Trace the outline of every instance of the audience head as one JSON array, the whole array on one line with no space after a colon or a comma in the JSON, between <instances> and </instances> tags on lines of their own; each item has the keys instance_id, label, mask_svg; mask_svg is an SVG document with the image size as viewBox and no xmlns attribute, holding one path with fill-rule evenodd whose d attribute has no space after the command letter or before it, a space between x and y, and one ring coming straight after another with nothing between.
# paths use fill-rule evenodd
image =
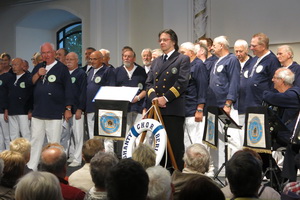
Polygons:
<instances>
[{"instance_id":1,"label":"audience head","mask_svg":"<svg viewBox=\"0 0 300 200\"><path fill-rule=\"evenodd\" d=\"M150 167L155 166L156 162L156 155L155 150L148 145L144 144L141 143L141 145L140 143L136 149L135 148L132 155L132 159L138 162L142 165L144 169L146 169Z\"/></svg>"},{"instance_id":2,"label":"audience head","mask_svg":"<svg viewBox=\"0 0 300 200\"><path fill-rule=\"evenodd\" d=\"M152 52L152 57L151 61L152 61L156 58L163 55L163 51L160 49L154 49Z\"/></svg>"},{"instance_id":3,"label":"audience head","mask_svg":"<svg viewBox=\"0 0 300 200\"><path fill-rule=\"evenodd\" d=\"M57 178L53 174L46 172L31 172L26 175L20 179L20 180L16 186L15 197L16 200L42 200L40 199L47 200L63 200L62 194L59 182Z\"/></svg>"},{"instance_id":4,"label":"audience head","mask_svg":"<svg viewBox=\"0 0 300 200\"><path fill-rule=\"evenodd\" d=\"M178 38L176 33L171 29L166 29L161 31L160 31L158 36L159 38L159 43L162 51L166 54L175 49L175 51L178 51L179 49L178 42Z\"/></svg>"},{"instance_id":5,"label":"audience head","mask_svg":"<svg viewBox=\"0 0 300 200\"><path fill-rule=\"evenodd\" d=\"M28 71L29 69L29 64L27 60L23 60L23 64L22 67L24 71Z\"/></svg>"},{"instance_id":6,"label":"audience head","mask_svg":"<svg viewBox=\"0 0 300 200\"><path fill-rule=\"evenodd\" d=\"M184 154L183 160L185 164L185 167L194 171L199 172L204 174L204 173L208 171L209 168L210 158L209 152L207 150L204 145L196 143L194 144L193 144L188 147L187 148Z\"/></svg>"},{"instance_id":7,"label":"audience head","mask_svg":"<svg viewBox=\"0 0 300 200\"><path fill-rule=\"evenodd\" d=\"M95 51L96 51L96 49L92 47L88 47L87 49L86 47L85 54L85 59L88 65L91 65L90 58L90 54Z\"/></svg>"},{"instance_id":8,"label":"audience head","mask_svg":"<svg viewBox=\"0 0 300 200\"><path fill-rule=\"evenodd\" d=\"M143 65L147 66L151 65L152 61L151 63L152 57L152 50L149 48L145 48L147 49L143 49L141 53L142 61L143 61Z\"/></svg>"},{"instance_id":9,"label":"audience head","mask_svg":"<svg viewBox=\"0 0 300 200\"><path fill-rule=\"evenodd\" d=\"M0 157L4 162L3 175L1 181L1 185L5 186L6 187L13 188L15 185L18 179L24 174L25 160L21 154L17 152L13 151L6 150L0 153Z\"/></svg>"},{"instance_id":10,"label":"audience head","mask_svg":"<svg viewBox=\"0 0 300 200\"><path fill-rule=\"evenodd\" d=\"M252 152L246 151L237 151L226 164L226 176L229 182L231 192L233 193L234 197L258 197L258 190L261 184L262 178L262 163Z\"/></svg>"},{"instance_id":11,"label":"audience head","mask_svg":"<svg viewBox=\"0 0 300 200\"><path fill-rule=\"evenodd\" d=\"M161 166L154 166L156 167L151 167L146 170L147 174L148 174L149 180L148 191L147 200L170 200L172 196L172 191L171 176L169 171Z\"/></svg>"},{"instance_id":12,"label":"audience head","mask_svg":"<svg viewBox=\"0 0 300 200\"><path fill-rule=\"evenodd\" d=\"M64 178L66 174L66 169L67 159L66 154L63 147L57 143L50 143L45 146L42 151L39 165L39 169L40 171L44 171L52 173L59 177Z\"/></svg>"},{"instance_id":13,"label":"audience head","mask_svg":"<svg viewBox=\"0 0 300 200\"><path fill-rule=\"evenodd\" d=\"M104 149L103 140L94 138L86 141L83 145L82 149L82 153L83 159L84 159L86 163L90 163L91 159L95 156L94 155L100 151L104 151Z\"/></svg>"},{"instance_id":14,"label":"audience head","mask_svg":"<svg viewBox=\"0 0 300 200\"><path fill-rule=\"evenodd\" d=\"M107 178L106 185L107 192L107 196L109 200L118 200L122 199L139 200L145 200L147 196L149 179L147 174L143 167L137 162L131 159L121 159L118 164L111 169Z\"/></svg>"},{"instance_id":15,"label":"audience head","mask_svg":"<svg viewBox=\"0 0 300 200\"><path fill-rule=\"evenodd\" d=\"M264 55L268 50L269 46L269 39L266 34L262 33L257 33L252 36L250 48L253 52L254 55L260 57Z\"/></svg>"},{"instance_id":16,"label":"audience head","mask_svg":"<svg viewBox=\"0 0 300 200\"><path fill-rule=\"evenodd\" d=\"M1 179L3 175L4 163L4 162L0 157L0 181L1 183Z\"/></svg>"},{"instance_id":17,"label":"audience head","mask_svg":"<svg viewBox=\"0 0 300 200\"><path fill-rule=\"evenodd\" d=\"M118 163L118 159L116 157L113 153L108 153L100 151L91 159L90 166L90 170L93 182L94 182L96 188L99 189L105 190L106 186L105 187L105 183L107 176L107 175L110 169Z\"/></svg>"},{"instance_id":18,"label":"audience head","mask_svg":"<svg viewBox=\"0 0 300 200\"><path fill-rule=\"evenodd\" d=\"M244 40L243 40L240 39L236 41L234 45L234 51L236 56L240 62L244 62L248 56L248 43Z\"/></svg>"},{"instance_id":19,"label":"audience head","mask_svg":"<svg viewBox=\"0 0 300 200\"><path fill-rule=\"evenodd\" d=\"M20 153L23 157L25 159L26 163L28 163L30 159L31 147L31 143L25 138L18 138L10 142L10 150L13 151Z\"/></svg>"},{"instance_id":20,"label":"audience head","mask_svg":"<svg viewBox=\"0 0 300 200\"><path fill-rule=\"evenodd\" d=\"M225 197L223 193L219 187L208 177L199 175L199 176L193 178L189 180L179 194L179 200L196 200L200 199L211 200L225 200Z\"/></svg>"}]
</instances>

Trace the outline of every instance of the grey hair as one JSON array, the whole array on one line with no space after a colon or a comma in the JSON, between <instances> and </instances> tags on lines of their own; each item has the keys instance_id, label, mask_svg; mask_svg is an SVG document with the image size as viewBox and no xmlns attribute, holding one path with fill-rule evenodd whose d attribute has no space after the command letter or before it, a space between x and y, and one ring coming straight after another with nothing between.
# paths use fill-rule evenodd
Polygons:
<instances>
[{"instance_id":1,"label":"grey hair","mask_svg":"<svg viewBox=\"0 0 300 200\"><path fill-rule=\"evenodd\" d=\"M55 47L53 43L45 42L47 43L43 43L40 47L40 52L42 47L42 46L46 44L50 44L51 47L53 51L55 51Z\"/></svg>"},{"instance_id":2,"label":"grey hair","mask_svg":"<svg viewBox=\"0 0 300 200\"><path fill-rule=\"evenodd\" d=\"M290 69L285 68L281 68L279 69L278 70L278 74L277 78L279 78L283 79L284 84L287 85L293 86L293 83L295 79L295 75L294 74Z\"/></svg>"},{"instance_id":3,"label":"grey hair","mask_svg":"<svg viewBox=\"0 0 300 200\"><path fill-rule=\"evenodd\" d=\"M180 47L183 48L184 48L193 52L196 54L197 52L194 44L190 42L184 42L186 43L182 43Z\"/></svg>"},{"instance_id":4,"label":"grey hair","mask_svg":"<svg viewBox=\"0 0 300 200\"><path fill-rule=\"evenodd\" d=\"M106 49L101 49L99 50L100 52L103 51L106 53L106 57L110 57L110 51Z\"/></svg>"},{"instance_id":5,"label":"grey hair","mask_svg":"<svg viewBox=\"0 0 300 200\"><path fill-rule=\"evenodd\" d=\"M240 47L241 46L245 48L245 50L248 50L248 45L247 41L240 39L236 41L234 45L234 47Z\"/></svg>"},{"instance_id":6,"label":"grey hair","mask_svg":"<svg viewBox=\"0 0 300 200\"><path fill-rule=\"evenodd\" d=\"M196 42L195 47L196 52L200 51L202 49L204 53L205 58L207 58L208 54L208 51L207 46L201 43L197 43Z\"/></svg>"},{"instance_id":7,"label":"grey hair","mask_svg":"<svg viewBox=\"0 0 300 200\"><path fill-rule=\"evenodd\" d=\"M214 39L214 43L216 43L223 44L226 50L227 49L228 51L229 47L229 42L226 36L219 36Z\"/></svg>"},{"instance_id":8,"label":"grey hair","mask_svg":"<svg viewBox=\"0 0 300 200\"><path fill-rule=\"evenodd\" d=\"M97 188L101 188L105 189L105 181L107 176L110 169L118 163L118 160L114 153L109 153L100 151L91 159L90 166L90 171L92 178L93 181L96 187Z\"/></svg>"},{"instance_id":9,"label":"grey hair","mask_svg":"<svg viewBox=\"0 0 300 200\"><path fill-rule=\"evenodd\" d=\"M152 55L152 50L150 48L146 48L142 50L141 55L142 56L144 52L150 52Z\"/></svg>"},{"instance_id":10,"label":"grey hair","mask_svg":"<svg viewBox=\"0 0 300 200\"><path fill-rule=\"evenodd\" d=\"M191 169L198 172L203 173L207 172L209 168L210 157L209 153L205 147L205 146L201 144L195 143L186 148L186 152L184 154L183 160L185 163L187 168Z\"/></svg>"},{"instance_id":11,"label":"grey hair","mask_svg":"<svg viewBox=\"0 0 300 200\"><path fill-rule=\"evenodd\" d=\"M294 56L294 53L292 48L290 47L292 46L287 45L283 45L277 48L279 49L283 48L285 52L290 53L291 54L291 58L295 57Z\"/></svg>"},{"instance_id":12,"label":"grey hair","mask_svg":"<svg viewBox=\"0 0 300 200\"><path fill-rule=\"evenodd\" d=\"M169 171L161 166L155 166L147 169L146 171L149 177L149 181L147 197L148 200L169 200L172 191L171 184L171 176Z\"/></svg>"},{"instance_id":13,"label":"grey hair","mask_svg":"<svg viewBox=\"0 0 300 200\"><path fill-rule=\"evenodd\" d=\"M152 54L155 53L159 54L158 55L158 57L162 55L163 55L163 51L160 49L154 49L153 51L152 49Z\"/></svg>"},{"instance_id":14,"label":"grey hair","mask_svg":"<svg viewBox=\"0 0 300 200\"><path fill-rule=\"evenodd\" d=\"M15 199L18 200L41 200L39 199L48 200L63 200L62 194L59 182L56 176L48 172L30 172L20 179L16 186L15 195Z\"/></svg>"}]
</instances>

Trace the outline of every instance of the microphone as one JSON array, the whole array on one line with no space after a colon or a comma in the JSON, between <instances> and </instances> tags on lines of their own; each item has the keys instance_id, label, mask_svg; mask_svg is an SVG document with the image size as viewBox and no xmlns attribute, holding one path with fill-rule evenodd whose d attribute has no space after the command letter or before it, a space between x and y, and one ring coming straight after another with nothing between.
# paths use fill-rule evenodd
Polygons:
<instances>
[{"instance_id":1,"label":"microphone","mask_svg":"<svg viewBox=\"0 0 300 200\"><path fill-rule=\"evenodd\" d=\"M40 78L42 79L43 83L45 82L46 78L46 73L44 76L43 74ZM42 67L45 68L46 68L47 62L45 61L42 62Z\"/></svg>"}]
</instances>

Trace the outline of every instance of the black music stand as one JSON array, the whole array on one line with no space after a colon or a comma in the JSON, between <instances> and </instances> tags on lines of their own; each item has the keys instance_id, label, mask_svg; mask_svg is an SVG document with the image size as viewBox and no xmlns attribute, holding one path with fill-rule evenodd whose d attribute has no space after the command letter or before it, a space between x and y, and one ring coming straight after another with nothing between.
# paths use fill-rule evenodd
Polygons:
<instances>
[{"instance_id":1,"label":"black music stand","mask_svg":"<svg viewBox=\"0 0 300 200\"><path fill-rule=\"evenodd\" d=\"M221 171L225 166L228 160L228 137L230 137L227 133L228 128L232 128L241 129L242 127L243 126L239 126L222 108L211 106L210 105L207 109L207 113L209 112L214 114L216 119L215 124L215 142L216 146L218 146L218 142L217 144L218 138L218 119L224 124L224 128L223 126L224 132L224 145L225 161L215 174L213 178L218 180L224 187L226 185L220 180L218 176ZM205 133L207 133L208 126L207 123L208 120L206 120L205 129Z\"/></svg>"},{"instance_id":2,"label":"black music stand","mask_svg":"<svg viewBox=\"0 0 300 200\"><path fill-rule=\"evenodd\" d=\"M276 172L276 168L273 164L273 160L272 155L274 141L276 138L276 133L279 131L288 131L288 129L281 120L276 114L271 107L248 107L246 113L246 120L245 133L244 146L248 147L260 153L267 153L268 157L269 165L264 173L265 176L269 171L270 175L270 185L279 191L280 191L280 184L281 184L277 176ZM265 144L266 144L264 148L252 146L249 146L248 136L250 136L252 130L248 130L251 125L251 121L250 119L250 123L248 123L250 114L252 114L255 118L255 115L262 115L264 119L264 124L263 124L265 132ZM276 184L275 186L274 185L274 179Z\"/></svg>"}]
</instances>

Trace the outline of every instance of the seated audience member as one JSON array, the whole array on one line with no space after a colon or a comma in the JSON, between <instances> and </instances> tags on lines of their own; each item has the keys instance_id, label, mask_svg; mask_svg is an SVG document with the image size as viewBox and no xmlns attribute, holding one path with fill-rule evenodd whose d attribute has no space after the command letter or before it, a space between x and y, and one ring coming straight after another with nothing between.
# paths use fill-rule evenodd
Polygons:
<instances>
[{"instance_id":1,"label":"seated audience member","mask_svg":"<svg viewBox=\"0 0 300 200\"><path fill-rule=\"evenodd\" d=\"M233 199L244 198L258 199L258 191L262 181L262 162L251 153L248 151L237 151L226 164L226 176L228 180L231 192L233 193Z\"/></svg>"},{"instance_id":2,"label":"seated audience member","mask_svg":"<svg viewBox=\"0 0 300 200\"><path fill-rule=\"evenodd\" d=\"M147 196L147 200L172 200L173 198L172 185L171 180L171 176L169 171L161 166L155 166L153 167L149 167L146 171L148 175L149 179L148 192Z\"/></svg>"},{"instance_id":3,"label":"seated audience member","mask_svg":"<svg viewBox=\"0 0 300 200\"><path fill-rule=\"evenodd\" d=\"M106 188L105 184L107 175L110 169L118 163L118 160L116 156L112 153L107 153L99 151L91 160L90 165L90 170L92 178L93 181L95 185L93 186L85 196L85 200L106 200L107 198Z\"/></svg>"},{"instance_id":4,"label":"seated audience member","mask_svg":"<svg viewBox=\"0 0 300 200\"><path fill-rule=\"evenodd\" d=\"M26 175L20 179L16 186L15 197L16 200L63 200L63 199L60 186L59 187L59 182L56 176L50 173L46 172L31 172Z\"/></svg>"},{"instance_id":5,"label":"seated audience member","mask_svg":"<svg viewBox=\"0 0 300 200\"><path fill-rule=\"evenodd\" d=\"M20 153L12 151L6 150L0 153L0 157L4 162L3 175L1 179L0 188L0 199L11 200L9 199L14 199L15 192L15 188L14 187L16 184L18 179L22 177L24 172L25 162L24 158L23 157Z\"/></svg>"},{"instance_id":6,"label":"seated audience member","mask_svg":"<svg viewBox=\"0 0 300 200\"><path fill-rule=\"evenodd\" d=\"M31 144L26 138L18 138L10 142L10 150L13 151L17 152L21 154L25 160L26 164L24 170L24 174L26 174L32 171L32 169L28 168L27 164L29 161L30 160Z\"/></svg>"},{"instance_id":7,"label":"seated audience member","mask_svg":"<svg viewBox=\"0 0 300 200\"><path fill-rule=\"evenodd\" d=\"M107 196L109 200L119 200L123 199L137 200L146 200L148 189L149 178L146 172L142 166L137 162L131 159L122 159L118 164L111 169L108 175L106 182Z\"/></svg>"},{"instance_id":8,"label":"seated audience member","mask_svg":"<svg viewBox=\"0 0 300 200\"><path fill-rule=\"evenodd\" d=\"M267 186L262 183L261 184L258 192L258 196L260 199L269 200L280 200L280 195L276 190L271 187ZM225 197L230 199L233 198L233 195L231 191L230 190L230 186L228 185L224 186L226 187L221 188L222 192L224 193ZM262 160L259 154L256 152L250 149L244 148L246 149L241 150L237 152L236 153L244 151L251 153L251 154L262 162Z\"/></svg>"},{"instance_id":9,"label":"seated audience member","mask_svg":"<svg viewBox=\"0 0 300 200\"><path fill-rule=\"evenodd\" d=\"M210 200L225 200L225 196L224 195L220 189L209 177L203 176L199 176L193 178L189 180L179 194L179 200L197 200L201 199Z\"/></svg>"},{"instance_id":10,"label":"seated audience member","mask_svg":"<svg viewBox=\"0 0 300 200\"><path fill-rule=\"evenodd\" d=\"M149 146L150 145L143 144L139 144L137 148L133 151L132 155L132 159L138 162L142 165L145 170L150 167L155 166L156 162L156 155L154 149Z\"/></svg>"},{"instance_id":11,"label":"seated audience member","mask_svg":"<svg viewBox=\"0 0 300 200\"><path fill-rule=\"evenodd\" d=\"M41 154L41 155L39 167L39 170L49 172L55 175L59 180L62 193L64 199L67 200L83 200L85 195L85 193L79 189L71 186L68 183L64 178L66 176L67 162L66 154L62 146L56 143L51 143L44 147Z\"/></svg>"},{"instance_id":12,"label":"seated audience member","mask_svg":"<svg viewBox=\"0 0 300 200\"><path fill-rule=\"evenodd\" d=\"M70 175L68 181L69 181L69 185L76 187L84 191L84 192L88 192L94 185L90 172L90 162L94 155L100 151L104 151L103 141L99 139L93 138L94 139L87 140L84 144L82 148L82 155L84 162L85 160L85 165L81 168Z\"/></svg>"},{"instance_id":13,"label":"seated audience member","mask_svg":"<svg viewBox=\"0 0 300 200\"><path fill-rule=\"evenodd\" d=\"M172 175L172 182L174 186L175 190L174 195L174 199L178 199L178 195L181 190L186 184L187 181L194 177L203 176L208 171L210 160L210 156L204 145L196 143L187 147L186 151L183 158L184 164L184 168L181 173L179 170L175 170Z\"/></svg>"}]
</instances>

